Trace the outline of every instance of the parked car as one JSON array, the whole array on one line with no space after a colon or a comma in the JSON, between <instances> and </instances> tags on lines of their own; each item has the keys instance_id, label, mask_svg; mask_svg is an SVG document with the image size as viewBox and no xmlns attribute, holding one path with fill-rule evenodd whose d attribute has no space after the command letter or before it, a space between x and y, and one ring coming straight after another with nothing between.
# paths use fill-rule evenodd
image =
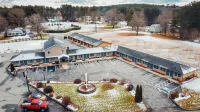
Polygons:
<instances>
[{"instance_id":1,"label":"parked car","mask_svg":"<svg viewBox=\"0 0 200 112\"><path fill-rule=\"evenodd\" d=\"M46 96L39 93L32 93L32 94L28 96L28 100L39 99L43 101L47 100L47 97Z\"/></svg>"},{"instance_id":2,"label":"parked car","mask_svg":"<svg viewBox=\"0 0 200 112\"><path fill-rule=\"evenodd\" d=\"M20 106L21 109L22 107L23 111L28 112L26 111L31 110L36 111L37 110L38 111L39 110L43 112L49 109L48 108L49 103L47 101L43 101L39 99L32 99L34 100L29 101L31 100L24 100L24 101Z\"/></svg>"}]
</instances>

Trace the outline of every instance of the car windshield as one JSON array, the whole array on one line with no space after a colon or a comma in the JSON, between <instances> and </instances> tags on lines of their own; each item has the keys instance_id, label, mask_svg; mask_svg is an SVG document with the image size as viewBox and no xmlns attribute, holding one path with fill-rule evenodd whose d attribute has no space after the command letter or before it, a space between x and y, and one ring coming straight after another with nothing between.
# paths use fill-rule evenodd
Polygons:
<instances>
[{"instance_id":1,"label":"car windshield","mask_svg":"<svg viewBox=\"0 0 200 112\"><path fill-rule=\"evenodd\" d=\"M44 102L40 100L38 103L38 105L40 105Z\"/></svg>"}]
</instances>

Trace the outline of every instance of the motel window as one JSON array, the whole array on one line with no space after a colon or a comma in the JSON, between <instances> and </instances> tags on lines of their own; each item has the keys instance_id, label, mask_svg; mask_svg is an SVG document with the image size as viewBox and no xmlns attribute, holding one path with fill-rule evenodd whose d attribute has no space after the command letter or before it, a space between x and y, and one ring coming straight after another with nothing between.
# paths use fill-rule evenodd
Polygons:
<instances>
[{"instance_id":1,"label":"motel window","mask_svg":"<svg viewBox=\"0 0 200 112\"><path fill-rule=\"evenodd\" d=\"M178 77L181 77L181 74L178 74Z\"/></svg>"},{"instance_id":2,"label":"motel window","mask_svg":"<svg viewBox=\"0 0 200 112\"><path fill-rule=\"evenodd\" d=\"M90 56L94 56L94 54L90 54Z\"/></svg>"},{"instance_id":3,"label":"motel window","mask_svg":"<svg viewBox=\"0 0 200 112\"><path fill-rule=\"evenodd\" d=\"M52 51L48 51L48 54L52 53L50 52Z\"/></svg>"},{"instance_id":4,"label":"motel window","mask_svg":"<svg viewBox=\"0 0 200 112\"><path fill-rule=\"evenodd\" d=\"M158 69L158 66L156 65L153 66L155 67L153 68Z\"/></svg>"},{"instance_id":5,"label":"motel window","mask_svg":"<svg viewBox=\"0 0 200 112\"><path fill-rule=\"evenodd\" d=\"M33 63L33 60L28 60L27 63Z\"/></svg>"},{"instance_id":6,"label":"motel window","mask_svg":"<svg viewBox=\"0 0 200 112\"><path fill-rule=\"evenodd\" d=\"M35 61L40 62L41 62L41 59L38 59Z\"/></svg>"}]
</instances>

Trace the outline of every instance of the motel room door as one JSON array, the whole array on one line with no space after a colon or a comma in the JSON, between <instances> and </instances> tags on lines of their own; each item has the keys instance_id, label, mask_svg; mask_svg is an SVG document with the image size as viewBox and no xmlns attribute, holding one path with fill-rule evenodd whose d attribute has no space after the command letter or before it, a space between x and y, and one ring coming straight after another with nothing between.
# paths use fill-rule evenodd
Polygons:
<instances>
[{"instance_id":1,"label":"motel room door","mask_svg":"<svg viewBox=\"0 0 200 112\"><path fill-rule=\"evenodd\" d=\"M147 67L151 69L153 69L153 64L148 63Z\"/></svg>"}]
</instances>

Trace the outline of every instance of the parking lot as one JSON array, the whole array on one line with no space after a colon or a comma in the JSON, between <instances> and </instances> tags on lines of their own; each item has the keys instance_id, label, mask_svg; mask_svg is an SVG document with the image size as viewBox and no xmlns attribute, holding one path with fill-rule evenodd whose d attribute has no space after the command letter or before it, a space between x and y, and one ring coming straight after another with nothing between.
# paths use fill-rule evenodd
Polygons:
<instances>
[{"instance_id":1,"label":"parking lot","mask_svg":"<svg viewBox=\"0 0 200 112\"><path fill-rule=\"evenodd\" d=\"M137 83L138 84L143 86L143 96L144 102L150 106L152 108L161 108L174 107L175 105L167 98L167 94L164 93L159 91L160 90L164 88L172 89L178 87L178 85L171 82L165 79L161 78L160 77L136 67L128 64L124 62L117 59L111 59L109 60L99 60L88 62L83 62L75 63L71 64L69 70L65 71L60 71L60 70L53 72L47 73L49 72L44 72L41 70L36 70L35 72L32 70L28 70L28 77L33 80L45 80L43 79L47 80L68 81L72 81L75 79L79 78L83 80L86 72L88 73L88 79L91 80L100 80L113 78L117 78L118 80L122 80L122 79L130 82L136 87ZM22 79L24 79L22 74L22 70L21 73L19 70L18 74L19 73L18 77Z\"/></svg>"}]
</instances>

